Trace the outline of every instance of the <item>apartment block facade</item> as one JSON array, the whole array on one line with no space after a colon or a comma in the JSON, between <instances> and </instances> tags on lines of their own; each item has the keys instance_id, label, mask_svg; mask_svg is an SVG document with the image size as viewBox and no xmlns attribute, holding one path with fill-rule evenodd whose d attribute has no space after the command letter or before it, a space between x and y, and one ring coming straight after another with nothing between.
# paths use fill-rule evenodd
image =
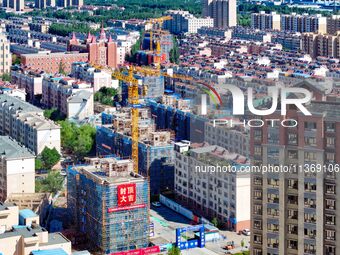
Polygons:
<instances>
[{"instance_id":1,"label":"apartment block facade","mask_svg":"<svg viewBox=\"0 0 340 255\"><path fill-rule=\"evenodd\" d=\"M8 135L35 153L36 155L40 154L45 147L53 149L54 147L59 153L61 150L60 131L60 127L53 122L47 119L43 115L43 110L14 97L4 94L0 95L0 135Z\"/></svg>"},{"instance_id":2,"label":"apartment block facade","mask_svg":"<svg viewBox=\"0 0 340 255\"><path fill-rule=\"evenodd\" d=\"M253 29L266 30L281 30L281 21L280 14L278 14L275 12L267 13L263 11L262 11L258 13L252 13L251 16L251 26Z\"/></svg>"},{"instance_id":3,"label":"apartment block facade","mask_svg":"<svg viewBox=\"0 0 340 255\"><path fill-rule=\"evenodd\" d=\"M47 73L53 74L58 73L61 71L68 73L72 72L71 71L71 67L72 63L77 62L84 62L88 61L88 53L70 52L65 53L57 53L35 54L21 54L21 61L22 65L26 66L32 69L37 69L45 71Z\"/></svg>"},{"instance_id":4,"label":"apartment block facade","mask_svg":"<svg viewBox=\"0 0 340 255\"><path fill-rule=\"evenodd\" d=\"M68 255L72 255L71 243L67 238L60 233L50 233L45 229L38 225L39 220L39 216L32 211L27 209L19 210L18 206L11 203L0 203L0 252L5 255L10 254L23 255L47 253L49 254Z\"/></svg>"},{"instance_id":5,"label":"apartment block facade","mask_svg":"<svg viewBox=\"0 0 340 255\"><path fill-rule=\"evenodd\" d=\"M24 10L25 5L24 4L24 0L3 0L2 3L2 7L12 9L16 12L23 12Z\"/></svg>"},{"instance_id":6,"label":"apartment block facade","mask_svg":"<svg viewBox=\"0 0 340 255\"><path fill-rule=\"evenodd\" d=\"M77 79L79 79L85 81L93 85L94 92L96 92L102 87L106 87L108 88L113 86L111 73L101 70L97 69L89 64L84 62L77 62L72 64L71 76Z\"/></svg>"},{"instance_id":7,"label":"apartment block facade","mask_svg":"<svg viewBox=\"0 0 340 255\"><path fill-rule=\"evenodd\" d=\"M246 157L249 158L250 154L250 131L242 127L237 127L231 128L226 125L220 124L222 125L215 125L210 122L205 122L205 133L204 137L206 142L212 145L217 145L222 147L233 153L237 153Z\"/></svg>"},{"instance_id":8,"label":"apartment block facade","mask_svg":"<svg viewBox=\"0 0 340 255\"><path fill-rule=\"evenodd\" d=\"M340 233L338 209L340 186L338 173L334 170L339 169L340 157L340 120L339 103L323 102L312 102L307 108L313 115L306 116L294 109L289 109L285 118L297 120L299 126L287 128L280 126L266 124L261 128L253 128L251 134L251 146L252 165L290 166L291 172L261 173L252 174L251 191L251 216L252 220L251 231L251 240L252 254L256 255L269 254L320 254L334 255L339 254L339 237ZM283 119L278 112L267 118Z\"/></svg>"},{"instance_id":9,"label":"apartment block facade","mask_svg":"<svg viewBox=\"0 0 340 255\"><path fill-rule=\"evenodd\" d=\"M313 58L315 58L319 56L328 57L339 58L340 56L340 34L338 35L321 34L309 33L305 33L301 35L301 50L306 53L307 53Z\"/></svg>"},{"instance_id":10,"label":"apartment block facade","mask_svg":"<svg viewBox=\"0 0 340 255\"><path fill-rule=\"evenodd\" d=\"M83 90L89 92L93 94L93 89L90 84L78 81L72 78L66 77L44 77L42 84L42 95L41 104L48 108L56 108L60 110L65 116L68 116L68 99L74 95L78 92ZM93 98L93 96L90 97Z\"/></svg>"},{"instance_id":11,"label":"apartment block facade","mask_svg":"<svg viewBox=\"0 0 340 255\"><path fill-rule=\"evenodd\" d=\"M340 15L333 15L327 18L327 33L330 34L338 34L336 33L340 32Z\"/></svg>"},{"instance_id":12,"label":"apartment block facade","mask_svg":"<svg viewBox=\"0 0 340 255\"><path fill-rule=\"evenodd\" d=\"M222 168L232 164L247 164L247 159L240 155L228 152L226 149L215 145L201 144L194 144L190 145L190 142L183 141L175 144L175 190L176 198L186 206L190 208L198 214L209 219L217 218L220 224L229 229L237 232L245 228L250 228L250 208L244 205L250 202L250 175L234 172L225 172L221 171L209 172L210 169L218 166Z\"/></svg>"},{"instance_id":13,"label":"apartment block facade","mask_svg":"<svg viewBox=\"0 0 340 255\"><path fill-rule=\"evenodd\" d=\"M6 35L0 32L0 75L4 74L5 73L10 73L10 68L12 64L12 60L10 50L10 42L7 38Z\"/></svg>"},{"instance_id":14,"label":"apartment block facade","mask_svg":"<svg viewBox=\"0 0 340 255\"><path fill-rule=\"evenodd\" d=\"M27 69L16 66L11 67L11 81L19 87L25 89L26 95L26 101L27 101L33 104L38 103L39 100L42 93L42 84L43 76L44 72L43 71Z\"/></svg>"},{"instance_id":15,"label":"apartment block facade","mask_svg":"<svg viewBox=\"0 0 340 255\"><path fill-rule=\"evenodd\" d=\"M205 18L197 18L193 15L188 12L189 11L175 10L170 10L165 13L173 18L164 22L164 28L170 31L170 32L174 34L191 33L197 33L197 30L202 27L213 27L214 23L213 19L209 17Z\"/></svg>"},{"instance_id":16,"label":"apartment block facade","mask_svg":"<svg viewBox=\"0 0 340 255\"><path fill-rule=\"evenodd\" d=\"M35 192L35 155L22 145L18 144L18 142L14 140L7 136L0 136L0 146L2 153L0 157L0 201L3 202L7 199L7 196L13 193L18 193L22 194Z\"/></svg>"},{"instance_id":17,"label":"apartment block facade","mask_svg":"<svg viewBox=\"0 0 340 255\"><path fill-rule=\"evenodd\" d=\"M316 32L321 33L323 34L327 32L327 18L319 14L314 15L304 14L300 15L295 13L291 13L293 14L281 15L281 30L283 31L300 32L302 33L307 32Z\"/></svg>"},{"instance_id":18,"label":"apartment block facade","mask_svg":"<svg viewBox=\"0 0 340 255\"><path fill-rule=\"evenodd\" d=\"M236 0L203 0L202 3L202 13L203 17L209 17L213 18L214 22L214 27L219 28L224 28L233 27L237 25L237 7Z\"/></svg>"}]
</instances>

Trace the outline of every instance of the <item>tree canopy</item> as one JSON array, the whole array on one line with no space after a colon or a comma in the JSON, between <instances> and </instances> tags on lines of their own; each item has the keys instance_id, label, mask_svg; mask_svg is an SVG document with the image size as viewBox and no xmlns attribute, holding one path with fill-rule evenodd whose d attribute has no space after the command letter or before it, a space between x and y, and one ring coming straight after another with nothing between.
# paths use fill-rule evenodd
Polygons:
<instances>
[{"instance_id":1,"label":"tree canopy","mask_svg":"<svg viewBox=\"0 0 340 255\"><path fill-rule=\"evenodd\" d=\"M114 98L117 94L118 93L116 89L112 88L101 87L99 91L95 93L94 97L94 101L95 101L99 102L103 104L112 106L114 101Z\"/></svg>"},{"instance_id":2,"label":"tree canopy","mask_svg":"<svg viewBox=\"0 0 340 255\"><path fill-rule=\"evenodd\" d=\"M63 184L64 178L59 174L61 173L54 171L50 171L46 178L39 180L36 181L36 192L48 192L54 194L55 194L63 188Z\"/></svg>"},{"instance_id":3,"label":"tree canopy","mask_svg":"<svg viewBox=\"0 0 340 255\"><path fill-rule=\"evenodd\" d=\"M63 148L68 151L75 155L79 159L80 159L89 154L92 150L94 146L95 142L95 136L96 132L95 128L88 124L83 125L78 127L75 123L65 120L58 123L61 125L61 143Z\"/></svg>"},{"instance_id":4,"label":"tree canopy","mask_svg":"<svg viewBox=\"0 0 340 255\"><path fill-rule=\"evenodd\" d=\"M61 157L59 153L55 148L51 149L47 147L45 147L43 151L41 153L39 157L42 163L42 166L47 169L49 170L50 169L60 160L60 156Z\"/></svg>"}]
</instances>

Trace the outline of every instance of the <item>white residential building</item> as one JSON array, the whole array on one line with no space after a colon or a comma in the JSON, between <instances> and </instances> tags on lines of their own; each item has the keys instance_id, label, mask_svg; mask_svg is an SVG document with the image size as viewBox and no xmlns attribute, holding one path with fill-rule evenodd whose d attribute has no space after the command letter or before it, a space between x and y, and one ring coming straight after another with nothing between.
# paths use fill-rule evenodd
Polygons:
<instances>
[{"instance_id":1,"label":"white residential building","mask_svg":"<svg viewBox=\"0 0 340 255\"><path fill-rule=\"evenodd\" d=\"M7 38L5 34L1 33L1 30L0 32L0 75L1 75L5 73L10 73L10 69L12 62L12 60L10 50L10 42Z\"/></svg>"},{"instance_id":2,"label":"white residential building","mask_svg":"<svg viewBox=\"0 0 340 255\"><path fill-rule=\"evenodd\" d=\"M71 76L77 79L79 79L85 81L89 83L93 86L94 92L96 92L102 87L111 87L113 86L111 73L103 70L99 70L84 62L76 62L72 64Z\"/></svg>"},{"instance_id":3,"label":"white residential building","mask_svg":"<svg viewBox=\"0 0 340 255\"><path fill-rule=\"evenodd\" d=\"M93 93L85 90L80 90L70 96L67 100L67 107L68 111L67 116L68 118L72 118L80 121L92 115L94 115L94 102Z\"/></svg>"},{"instance_id":4,"label":"white residential building","mask_svg":"<svg viewBox=\"0 0 340 255\"><path fill-rule=\"evenodd\" d=\"M229 229L235 231L239 231L245 228L250 228L250 175L242 173L237 171L231 172L222 171L226 167L231 165L235 166L248 165L248 159L238 154L228 152L226 149L218 146L213 146L206 144L194 144L190 145L190 142L182 141L175 144L175 192L176 196L181 203L195 211L199 215L206 217L210 219L217 218L220 224Z\"/></svg>"},{"instance_id":5,"label":"white residential building","mask_svg":"<svg viewBox=\"0 0 340 255\"><path fill-rule=\"evenodd\" d=\"M222 147L233 153L237 153L246 156L248 159L250 155L250 136L249 129L245 129L245 128L241 126L229 127L228 125L221 123L220 125L211 123L212 122L205 122L205 141L212 145L217 145Z\"/></svg>"},{"instance_id":6,"label":"white residential building","mask_svg":"<svg viewBox=\"0 0 340 255\"><path fill-rule=\"evenodd\" d=\"M59 152L61 151L60 132L60 127L52 121L45 118L41 109L34 106L17 98L4 94L0 96L0 135L9 135L18 142L24 145L36 154L40 154L45 147L54 148Z\"/></svg>"},{"instance_id":7,"label":"white residential building","mask_svg":"<svg viewBox=\"0 0 340 255\"><path fill-rule=\"evenodd\" d=\"M164 22L164 27L170 31L170 32L175 34L190 33L197 33L197 30L202 27L213 27L214 23L213 19L209 17L205 18L197 18L193 15L188 12L189 11L175 10L170 10L166 13L173 18L170 20L168 20Z\"/></svg>"},{"instance_id":8,"label":"white residential building","mask_svg":"<svg viewBox=\"0 0 340 255\"><path fill-rule=\"evenodd\" d=\"M7 198L8 195L15 193L19 193L23 194L28 193L35 193L35 155L22 145L18 144L18 142L7 136L0 136L0 198L0 202L4 202Z\"/></svg>"}]
</instances>

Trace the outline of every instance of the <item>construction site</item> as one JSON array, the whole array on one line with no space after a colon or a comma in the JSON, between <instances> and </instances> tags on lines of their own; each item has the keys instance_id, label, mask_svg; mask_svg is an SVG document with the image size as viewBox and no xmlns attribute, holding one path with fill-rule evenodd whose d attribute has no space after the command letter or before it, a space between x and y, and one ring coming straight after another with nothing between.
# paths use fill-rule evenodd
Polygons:
<instances>
[{"instance_id":1,"label":"construction site","mask_svg":"<svg viewBox=\"0 0 340 255\"><path fill-rule=\"evenodd\" d=\"M139 108L138 129L139 138L138 139L138 173L150 179L150 192L151 196L155 196L159 195L161 191L169 190L173 190L174 176L174 159L173 144L171 141L171 132L156 130L156 126L151 117L149 108ZM102 126L97 127L96 136L96 148L98 156L112 155L124 158L131 157L132 153L132 131L131 124L132 120L130 108L123 108L115 111L102 113Z\"/></svg>"},{"instance_id":2,"label":"construction site","mask_svg":"<svg viewBox=\"0 0 340 255\"><path fill-rule=\"evenodd\" d=\"M133 164L132 160L112 158L87 158L86 165L80 166L69 167L67 184L68 190L67 198L68 202L68 206L72 214L74 223L77 225L78 230L86 235L89 245L95 251L106 254L117 252L144 248L148 247L149 241L149 184L147 179L133 172Z\"/></svg>"}]
</instances>

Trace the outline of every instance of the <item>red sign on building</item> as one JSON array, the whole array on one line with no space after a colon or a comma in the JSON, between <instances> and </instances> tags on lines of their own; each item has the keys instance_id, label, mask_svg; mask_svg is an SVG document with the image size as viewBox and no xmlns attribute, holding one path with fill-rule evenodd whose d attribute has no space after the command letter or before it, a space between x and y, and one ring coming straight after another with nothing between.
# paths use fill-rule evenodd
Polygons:
<instances>
[{"instance_id":1,"label":"red sign on building","mask_svg":"<svg viewBox=\"0 0 340 255\"><path fill-rule=\"evenodd\" d=\"M118 206L125 206L130 205L136 202L136 184L134 183L131 183L127 184L117 185L117 192Z\"/></svg>"},{"instance_id":2,"label":"red sign on building","mask_svg":"<svg viewBox=\"0 0 340 255\"><path fill-rule=\"evenodd\" d=\"M154 247L140 248L142 249L133 250L122 252L111 253L110 255L149 255L157 253L161 252L160 251L160 247L158 246L152 246Z\"/></svg>"}]
</instances>

